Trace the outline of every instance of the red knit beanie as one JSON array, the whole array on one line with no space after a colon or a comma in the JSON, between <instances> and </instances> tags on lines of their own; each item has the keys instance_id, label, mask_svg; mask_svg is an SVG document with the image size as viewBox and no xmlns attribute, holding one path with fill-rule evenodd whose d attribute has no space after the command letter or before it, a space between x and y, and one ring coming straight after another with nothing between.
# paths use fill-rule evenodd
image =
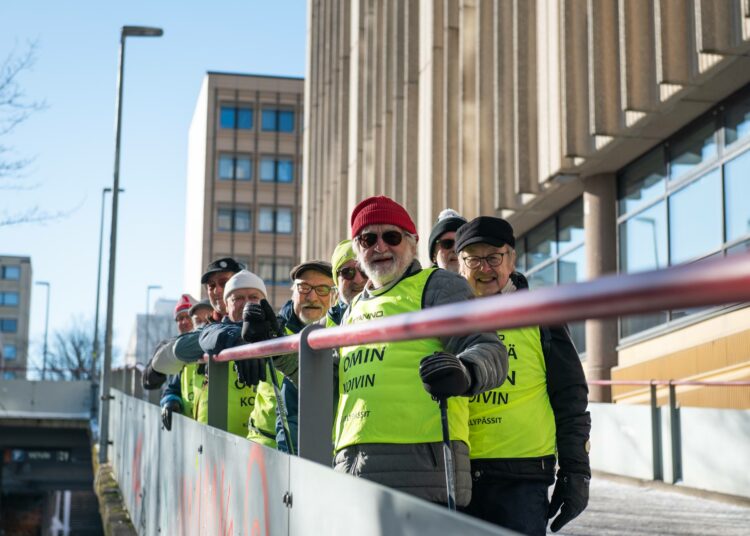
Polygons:
<instances>
[{"instance_id":1,"label":"red knit beanie","mask_svg":"<svg viewBox=\"0 0 750 536\"><path fill-rule=\"evenodd\" d=\"M417 231L414 223L406 210L400 204L385 196L374 196L361 201L354 209L351 215L351 234L352 238L356 237L363 228L369 225L384 224L388 224L397 226L410 233L417 236Z\"/></svg>"},{"instance_id":2,"label":"red knit beanie","mask_svg":"<svg viewBox=\"0 0 750 536\"><path fill-rule=\"evenodd\" d=\"M188 294L183 294L177 303L174 311L175 321L178 315L183 311L188 312L189 310L196 301Z\"/></svg>"}]
</instances>

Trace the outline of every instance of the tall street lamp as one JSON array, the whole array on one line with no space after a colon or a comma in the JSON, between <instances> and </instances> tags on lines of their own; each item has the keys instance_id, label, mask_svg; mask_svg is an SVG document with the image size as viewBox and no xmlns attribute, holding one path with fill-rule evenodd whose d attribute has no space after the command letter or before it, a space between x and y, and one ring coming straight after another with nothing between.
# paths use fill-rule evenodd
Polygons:
<instances>
[{"instance_id":1,"label":"tall street lamp","mask_svg":"<svg viewBox=\"0 0 750 536\"><path fill-rule=\"evenodd\" d=\"M110 240L109 269L107 301L107 317L106 321L104 361L102 365L100 388L99 441L99 463L106 463L108 458L109 432L109 411L111 374L114 295L116 255L117 225L119 193L120 146L121 138L122 108L125 42L127 37L159 37L164 34L162 28L134 26L123 26L121 30L119 53L119 67L117 85L115 150Z\"/></svg>"},{"instance_id":2,"label":"tall street lamp","mask_svg":"<svg viewBox=\"0 0 750 536\"><path fill-rule=\"evenodd\" d=\"M42 380L46 380L46 371L48 356L48 336L49 318L50 296L50 283L46 281L37 281L36 284L41 286L45 286L47 290L46 295L46 304L45 327L44 341L43 354L43 359Z\"/></svg>"},{"instance_id":3,"label":"tall street lamp","mask_svg":"<svg viewBox=\"0 0 750 536\"><path fill-rule=\"evenodd\" d=\"M101 212L98 257L97 280L96 294L95 321L92 349L91 374L92 381L95 377L97 368L97 361L99 357L99 321L100 299L101 273L102 257L104 224L105 206L105 200L106 194L112 192L112 188L103 188L102 194ZM124 189L119 189L120 193L124 192Z\"/></svg>"},{"instance_id":4,"label":"tall street lamp","mask_svg":"<svg viewBox=\"0 0 750 536\"><path fill-rule=\"evenodd\" d=\"M150 331L149 327L150 313L150 291L160 289L163 287L160 285L147 285L146 312L145 338L144 351L144 364L148 361L150 349Z\"/></svg>"}]
</instances>

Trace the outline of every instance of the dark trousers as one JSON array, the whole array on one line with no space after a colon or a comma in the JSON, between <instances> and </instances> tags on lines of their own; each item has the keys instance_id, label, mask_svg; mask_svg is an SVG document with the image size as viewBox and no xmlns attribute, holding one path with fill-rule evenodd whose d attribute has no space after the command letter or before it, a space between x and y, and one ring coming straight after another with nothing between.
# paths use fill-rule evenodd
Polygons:
<instances>
[{"instance_id":1,"label":"dark trousers","mask_svg":"<svg viewBox=\"0 0 750 536\"><path fill-rule=\"evenodd\" d=\"M480 478L473 483L471 502L465 510L465 513L486 521L527 535L540 536L546 533L548 505L548 485L545 481L533 480L488 478L484 479Z\"/></svg>"}]
</instances>

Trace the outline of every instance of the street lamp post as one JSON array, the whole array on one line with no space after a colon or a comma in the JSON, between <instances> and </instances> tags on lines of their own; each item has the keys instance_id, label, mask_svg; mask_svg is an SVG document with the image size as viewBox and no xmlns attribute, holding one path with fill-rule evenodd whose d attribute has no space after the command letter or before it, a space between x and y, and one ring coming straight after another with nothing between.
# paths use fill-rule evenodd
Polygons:
<instances>
[{"instance_id":1,"label":"street lamp post","mask_svg":"<svg viewBox=\"0 0 750 536\"><path fill-rule=\"evenodd\" d=\"M92 348L91 377L93 381L96 377L97 363L99 356L99 321L100 299L101 273L103 241L105 206L105 200L106 194L112 192L112 188L103 188L102 194L99 241L98 258L96 298L94 334ZM121 188L120 193L125 191Z\"/></svg>"},{"instance_id":2,"label":"street lamp post","mask_svg":"<svg viewBox=\"0 0 750 536\"><path fill-rule=\"evenodd\" d=\"M131 26L123 26L121 30L119 53L119 66L117 84L115 152L112 194L112 207L110 237L109 271L107 299L107 317L106 321L104 361L102 365L100 388L99 441L99 463L106 463L108 459L109 431L109 415L112 351L113 320L117 227L119 192L120 144L121 140L122 108L125 45L128 36L158 37L163 34L162 28Z\"/></svg>"},{"instance_id":3,"label":"street lamp post","mask_svg":"<svg viewBox=\"0 0 750 536\"><path fill-rule=\"evenodd\" d=\"M50 283L46 281L37 281L36 284L41 286L45 286L47 290L46 297L45 331L44 338L43 357L42 380L46 380L46 371L48 356L48 334L49 318L50 296Z\"/></svg>"},{"instance_id":4,"label":"street lamp post","mask_svg":"<svg viewBox=\"0 0 750 536\"><path fill-rule=\"evenodd\" d=\"M162 289L161 285L147 285L146 312L145 338L144 351L144 364L148 361L150 349L150 331L149 327L150 315L149 313L150 309L150 294L151 290Z\"/></svg>"}]
</instances>

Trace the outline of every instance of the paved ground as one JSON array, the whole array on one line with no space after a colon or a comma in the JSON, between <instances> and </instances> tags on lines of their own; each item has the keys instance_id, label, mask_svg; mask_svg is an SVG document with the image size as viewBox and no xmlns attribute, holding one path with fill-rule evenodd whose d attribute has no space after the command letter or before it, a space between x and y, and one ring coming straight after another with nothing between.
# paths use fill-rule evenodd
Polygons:
<instances>
[{"instance_id":1,"label":"paved ground","mask_svg":"<svg viewBox=\"0 0 750 536\"><path fill-rule=\"evenodd\" d=\"M612 481L596 475L592 480L590 502L586 511L556 534L563 535L631 535L635 534L650 535L750 535L750 505L743 506L706 498L691 496L661 488L656 488Z\"/></svg>"}]
</instances>

